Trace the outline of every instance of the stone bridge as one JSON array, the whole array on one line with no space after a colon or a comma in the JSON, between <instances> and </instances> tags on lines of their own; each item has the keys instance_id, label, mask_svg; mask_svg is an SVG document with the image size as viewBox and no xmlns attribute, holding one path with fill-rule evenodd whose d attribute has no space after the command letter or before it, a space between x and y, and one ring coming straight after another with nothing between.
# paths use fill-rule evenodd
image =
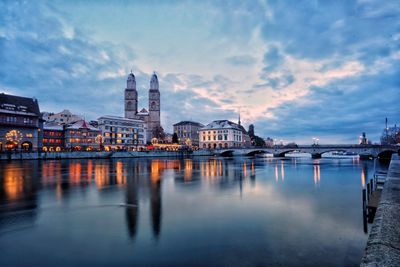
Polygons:
<instances>
[{"instance_id":1,"label":"stone bridge","mask_svg":"<svg viewBox=\"0 0 400 267\"><path fill-rule=\"evenodd\" d=\"M311 154L312 158L321 158L322 154L335 151L340 152L348 152L358 154L362 158L376 158L380 157L385 158L389 158L394 153L400 153L400 146L392 145L300 145L296 147L275 146L271 148L238 148L215 149L214 152L216 155L225 156L249 156L259 154L272 154L276 157L284 157L286 153L297 151L298 152Z\"/></svg>"}]
</instances>

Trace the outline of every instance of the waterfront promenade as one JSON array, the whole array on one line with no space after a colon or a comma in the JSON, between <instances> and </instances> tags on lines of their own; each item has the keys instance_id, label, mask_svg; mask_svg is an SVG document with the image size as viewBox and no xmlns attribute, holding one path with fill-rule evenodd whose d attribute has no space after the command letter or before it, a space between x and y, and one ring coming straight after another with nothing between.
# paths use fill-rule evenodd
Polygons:
<instances>
[{"instance_id":1,"label":"waterfront promenade","mask_svg":"<svg viewBox=\"0 0 400 267\"><path fill-rule=\"evenodd\" d=\"M0 160L36 160L59 159L91 159L114 158L141 158L164 157L182 157L190 155L192 153L189 151L95 151L74 151L72 152L42 152L20 153L6 153L0 154Z\"/></svg>"},{"instance_id":2,"label":"waterfront promenade","mask_svg":"<svg viewBox=\"0 0 400 267\"><path fill-rule=\"evenodd\" d=\"M378 207L373 226L370 233L365 253L361 263L361 267L380 266L400 266L400 185L400 159L398 155L393 155L388 171L387 178L384 186L380 203Z\"/></svg>"}]
</instances>

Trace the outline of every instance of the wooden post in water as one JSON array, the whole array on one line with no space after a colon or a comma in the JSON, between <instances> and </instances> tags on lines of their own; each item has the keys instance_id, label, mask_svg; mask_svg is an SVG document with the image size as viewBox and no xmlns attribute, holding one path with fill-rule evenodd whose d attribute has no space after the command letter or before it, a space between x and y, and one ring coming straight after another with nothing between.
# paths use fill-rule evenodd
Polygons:
<instances>
[{"instance_id":1,"label":"wooden post in water","mask_svg":"<svg viewBox=\"0 0 400 267\"><path fill-rule=\"evenodd\" d=\"M371 186L369 182L367 184L367 201L369 201L371 192Z\"/></svg>"},{"instance_id":2,"label":"wooden post in water","mask_svg":"<svg viewBox=\"0 0 400 267\"><path fill-rule=\"evenodd\" d=\"M374 190L374 184L373 179L370 179L371 189L370 187L371 193L371 195Z\"/></svg>"},{"instance_id":3,"label":"wooden post in water","mask_svg":"<svg viewBox=\"0 0 400 267\"><path fill-rule=\"evenodd\" d=\"M366 189L363 189L362 192L362 201L363 217L363 228L365 233L368 233L367 215L366 200Z\"/></svg>"}]
</instances>

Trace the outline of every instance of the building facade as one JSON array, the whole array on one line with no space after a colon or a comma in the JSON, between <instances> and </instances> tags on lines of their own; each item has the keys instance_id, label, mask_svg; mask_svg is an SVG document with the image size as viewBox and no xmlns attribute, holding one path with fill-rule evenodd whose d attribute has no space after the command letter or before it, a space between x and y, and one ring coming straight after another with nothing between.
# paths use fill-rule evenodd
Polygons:
<instances>
[{"instance_id":1,"label":"building facade","mask_svg":"<svg viewBox=\"0 0 400 267\"><path fill-rule=\"evenodd\" d=\"M246 147L250 145L250 139L245 129L239 124L237 124L228 120L217 120L210 123L204 127L199 130L200 148L205 149L211 149L234 148L239 148Z\"/></svg>"},{"instance_id":2,"label":"building facade","mask_svg":"<svg viewBox=\"0 0 400 267\"><path fill-rule=\"evenodd\" d=\"M92 126L87 122L83 120L80 120L70 125L65 127L64 136L65 134L65 147L67 150L80 151L84 151L99 150L101 143L101 132L99 129Z\"/></svg>"},{"instance_id":3,"label":"building facade","mask_svg":"<svg viewBox=\"0 0 400 267\"><path fill-rule=\"evenodd\" d=\"M48 123L49 124L44 124L43 129L43 142L42 151L47 152L61 151L65 149L65 147L64 126L56 124Z\"/></svg>"},{"instance_id":4,"label":"building facade","mask_svg":"<svg viewBox=\"0 0 400 267\"><path fill-rule=\"evenodd\" d=\"M130 73L127 80L127 86L125 90L125 96L124 100L125 104L125 118L144 121L147 125L147 133L146 140L150 141L151 139L156 138L160 138L163 134L163 130L161 126L160 113L161 104L158 78L155 72L152 76L150 81L148 110L143 108L139 113L138 110L138 93L136 89L136 82L134 74Z\"/></svg>"},{"instance_id":5,"label":"building facade","mask_svg":"<svg viewBox=\"0 0 400 267\"><path fill-rule=\"evenodd\" d=\"M102 133L102 144L106 150L116 149L135 150L140 148L147 144L147 129L145 121L134 119L130 119L122 117L114 116L103 116L98 119L99 128Z\"/></svg>"},{"instance_id":6,"label":"building facade","mask_svg":"<svg viewBox=\"0 0 400 267\"><path fill-rule=\"evenodd\" d=\"M177 134L179 141L180 144L183 145L194 146L198 147L199 145L199 131L204 125L198 122L188 121L182 121L173 125L173 132Z\"/></svg>"},{"instance_id":7,"label":"building facade","mask_svg":"<svg viewBox=\"0 0 400 267\"><path fill-rule=\"evenodd\" d=\"M42 122L40 118L40 111L37 99L17 96L0 93L0 151L37 151L41 146L41 141L42 131L41 133Z\"/></svg>"}]
</instances>

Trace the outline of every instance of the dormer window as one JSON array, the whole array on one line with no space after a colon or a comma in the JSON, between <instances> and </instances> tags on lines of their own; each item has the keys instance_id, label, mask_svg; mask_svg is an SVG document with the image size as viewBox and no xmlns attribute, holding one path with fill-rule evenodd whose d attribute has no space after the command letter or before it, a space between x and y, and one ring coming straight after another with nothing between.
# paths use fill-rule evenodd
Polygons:
<instances>
[{"instance_id":1,"label":"dormer window","mask_svg":"<svg viewBox=\"0 0 400 267\"><path fill-rule=\"evenodd\" d=\"M18 106L18 110L21 111L26 112L27 111L27 107L25 106Z\"/></svg>"},{"instance_id":2,"label":"dormer window","mask_svg":"<svg viewBox=\"0 0 400 267\"><path fill-rule=\"evenodd\" d=\"M8 110L15 110L16 106L12 104L8 104L4 103L6 104L2 104L2 108Z\"/></svg>"}]
</instances>

